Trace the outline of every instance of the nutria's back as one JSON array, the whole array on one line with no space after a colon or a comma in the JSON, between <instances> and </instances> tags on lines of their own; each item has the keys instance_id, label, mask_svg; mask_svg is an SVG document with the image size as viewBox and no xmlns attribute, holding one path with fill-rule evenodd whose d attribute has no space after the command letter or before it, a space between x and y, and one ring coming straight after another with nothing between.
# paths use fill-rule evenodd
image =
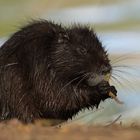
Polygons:
<instances>
[{"instance_id":1,"label":"nutria's back","mask_svg":"<svg viewBox=\"0 0 140 140\"><path fill-rule=\"evenodd\" d=\"M0 49L0 119L3 120L17 118L25 122L30 122L40 118L46 118L66 120L70 118L84 108L94 107L95 105L97 108L101 100L104 100L109 97L107 93L110 91L110 85L106 82L104 80L105 75L110 74L112 69L108 57L107 52L105 51L93 30L88 27L76 25L68 28L53 23L45 20L41 21L34 21L11 36L11 38L4 43Z\"/></svg>"}]
</instances>

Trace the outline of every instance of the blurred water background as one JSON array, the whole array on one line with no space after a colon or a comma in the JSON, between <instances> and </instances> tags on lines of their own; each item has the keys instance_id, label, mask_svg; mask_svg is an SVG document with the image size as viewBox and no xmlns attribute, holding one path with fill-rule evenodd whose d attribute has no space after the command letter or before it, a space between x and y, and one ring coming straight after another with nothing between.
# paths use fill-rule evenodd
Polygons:
<instances>
[{"instance_id":1,"label":"blurred water background","mask_svg":"<svg viewBox=\"0 0 140 140\"><path fill-rule=\"evenodd\" d=\"M112 100L108 100L102 103L97 110L87 110L80 112L78 116L76 116L72 121L78 123L95 124L108 124L119 116L121 116L117 122L124 124L128 124L140 122L140 57L140 0L77 0L73 0L69 1L61 0L56 1L54 0L41 0L43 1L35 0L26 0L22 1L14 0L0 0L0 45L19 27L31 19L31 18L36 19L40 18L52 20L58 23L61 23L68 26L74 23L87 24L94 28L103 44L108 49L110 56L113 65L118 65L118 71L113 71L117 79L116 82L112 80L111 82L117 87L118 91L118 95L121 100L124 101L124 105L119 105Z\"/></svg>"}]
</instances>

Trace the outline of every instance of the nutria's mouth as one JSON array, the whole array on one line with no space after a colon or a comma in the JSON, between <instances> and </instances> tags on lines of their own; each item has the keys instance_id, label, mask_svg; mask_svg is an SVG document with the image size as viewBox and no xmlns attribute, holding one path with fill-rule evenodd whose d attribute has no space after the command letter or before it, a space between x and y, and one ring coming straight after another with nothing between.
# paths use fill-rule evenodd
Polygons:
<instances>
[{"instance_id":1,"label":"nutria's mouth","mask_svg":"<svg viewBox=\"0 0 140 140\"><path fill-rule=\"evenodd\" d=\"M95 74L88 79L88 81L87 81L89 86L95 86L99 84L100 82L105 81L109 82L111 75L109 72L108 74L104 75L99 75ZM116 94L110 91L108 94L108 96L109 96L113 99L119 104L123 104L123 102L118 99Z\"/></svg>"},{"instance_id":2,"label":"nutria's mouth","mask_svg":"<svg viewBox=\"0 0 140 140\"><path fill-rule=\"evenodd\" d=\"M118 96L113 95L115 94L111 92L110 91L108 95L114 99L118 104L125 104L116 97Z\"/></svg>"}]
</instances>

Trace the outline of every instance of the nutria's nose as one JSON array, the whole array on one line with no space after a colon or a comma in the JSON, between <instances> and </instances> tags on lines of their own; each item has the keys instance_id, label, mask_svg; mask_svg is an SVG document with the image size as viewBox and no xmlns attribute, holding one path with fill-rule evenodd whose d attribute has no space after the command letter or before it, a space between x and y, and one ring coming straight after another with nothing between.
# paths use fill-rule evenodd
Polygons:
<instances>
[{"instance_id":1,"label":"nutria's nose","mask_svg":"<svg viewBox=\"0 0 140 140\"><path fill-rule=\"evenodd\" d=\"M105 66L101 67L101 73L104 75L110 73L111 69L112 69L111 66Z\"/></svg>"},{"instance_id":2,"label":"nutria's nose","mask_svg":"<svg viewBox=\"0 0 140 140\"><path fill-rule=\"evenodd\" d=\"M104 79L103 77L104 81L106 81L108 82L110 80L111 74L110 73L106 73L108 74L104 75Z\"/></svg>"}]
</instances>

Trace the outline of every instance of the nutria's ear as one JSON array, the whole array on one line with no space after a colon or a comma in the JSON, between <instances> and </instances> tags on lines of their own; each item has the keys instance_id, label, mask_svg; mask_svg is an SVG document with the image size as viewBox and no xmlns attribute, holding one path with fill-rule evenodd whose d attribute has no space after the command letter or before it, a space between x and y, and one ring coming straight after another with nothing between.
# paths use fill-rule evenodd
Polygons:
<instances>
[{"instance_id":1,"label":"nutria's ear","mask_svg":"<svg viewBox=\"0 0 140 140\"><path fill-rule=\"evenodd\" d=\"M68 41L69 39L69 37L67 33L65 32L59 32L58 37L58 43L64 43Z\"/></svg>"}]
</instances>

